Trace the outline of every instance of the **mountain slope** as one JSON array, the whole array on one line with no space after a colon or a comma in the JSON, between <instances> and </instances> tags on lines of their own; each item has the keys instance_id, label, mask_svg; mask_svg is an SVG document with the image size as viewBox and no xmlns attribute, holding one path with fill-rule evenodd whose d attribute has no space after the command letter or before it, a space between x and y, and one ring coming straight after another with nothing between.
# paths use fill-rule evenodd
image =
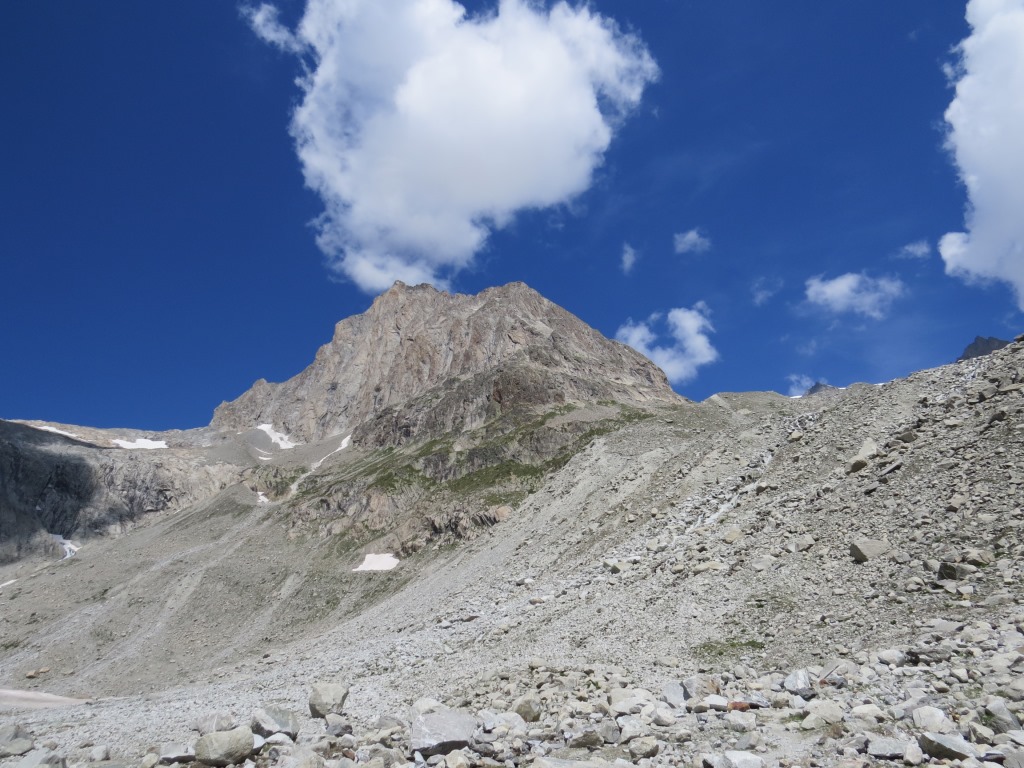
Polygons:
<instances>
[{"instance_id":1,"label":"mountain slope","mask_svg":"<svg viewBox=\"0 0 1024 768\"><path fill-rule=\"evenodd\" d=\"M34 714L21 720L73 761L86 760L85 743L106 743L117 759L134 764L151 744L195 742L192 720L217 708L248 724L257 708L278 706L302 713L312 684L334 679L352 686L344 715L353 737L329 736L324 720L303 718L297 742L271 746L258 759L269 766L342 758L348 747L360 765L414 762L408 707L423 696L441 700L473 717L477 728L464 757L480 767L595 768L623 758L637 765L872 765L894 757L918 765L921 749L956 748L1012 765L1024 757L1015 740L1024 711L1024 552L1020 487L1024 480L1024 342L880 386L863 384L795 400L773 393L722 393L699 403L658 401L646 406L572 403L427 439L428 428L390 445L338 438L285 450L257 428L229 439L266 440L240 482L173 515L161 515L117 539L93 540L72 559L0 566L0 685L98 699L88 706ZM397 569L378 573L353 570L370 551L400 553ZM510 710L530 711L539 719L519 726ZM561 757L589 762L565 767Z\"/></svg>"}]
</instances>

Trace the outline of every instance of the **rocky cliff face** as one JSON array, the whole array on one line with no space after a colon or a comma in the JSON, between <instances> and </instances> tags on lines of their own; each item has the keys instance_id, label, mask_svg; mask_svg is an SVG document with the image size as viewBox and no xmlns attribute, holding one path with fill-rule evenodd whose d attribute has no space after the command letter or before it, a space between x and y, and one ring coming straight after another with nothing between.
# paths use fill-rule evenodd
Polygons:
<instances>
[{"instance_id":1,"label":"rocky cliff face","mask_svg":"<svg viewBox=\"0 0 1024 768\"><path fill-rule=\"evenodd\" d=\"M0 421L0 564L52 546L48 533L66 537L124 532L147 513L178 509L210 496L236 479L241 468L228 462L212 461L200 451L192 448L162 450L157 452L111 448L20 423Z\"/></svg>"},{"instance_id":2,"label":"rocky cliff face","mask_svg":"<svg viewBox=\"0 0 1024 768\"><path fill-rule=\"evenodd\" d=\"M610 400L621 403L679 403L682 399L671 390L662 371L632 349L610 340L520 282L486 290L477 295L446 294L426 285L410 287L399 282L377 299L366 313L345 319L337 325L332 341L320 349L314 362L302 373L278 385L259 380L247 393L217 408L211 426L242 431L266 422L307 443L338 434L348 434L366 422L383 418L382 425L363 434L379 444L414 435L429 436L475 428L492 418L517 409L530 410L565 404Z\"/></svg>"}]
</instances>

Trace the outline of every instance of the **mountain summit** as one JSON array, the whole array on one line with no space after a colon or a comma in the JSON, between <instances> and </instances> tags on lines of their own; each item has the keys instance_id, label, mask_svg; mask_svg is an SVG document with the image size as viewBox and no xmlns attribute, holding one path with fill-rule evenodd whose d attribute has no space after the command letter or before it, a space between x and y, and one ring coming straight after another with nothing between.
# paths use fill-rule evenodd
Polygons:
<instances>
[{"instance_id":1,"label":"mountain summit","mask_svg":"<svg viewBox=\"0 0 1024 768\"><path fill-rule=\"evenodd\" d=\"M346 433L371 419L380 421L376 442L391 443L428 431L431 435L465 431L511 411L606 400L635 404L680 402L661 370L634 350L607 338L519 281L471 295L443 293L426 284L413 287L398 282L375 300L367 312L338 322L331 342L320 348L313 363L296 377L277 385L261 379L240 397L217 407L211 426L242 431L266 422L307 443Z\"/></svg>"}]
</instances>

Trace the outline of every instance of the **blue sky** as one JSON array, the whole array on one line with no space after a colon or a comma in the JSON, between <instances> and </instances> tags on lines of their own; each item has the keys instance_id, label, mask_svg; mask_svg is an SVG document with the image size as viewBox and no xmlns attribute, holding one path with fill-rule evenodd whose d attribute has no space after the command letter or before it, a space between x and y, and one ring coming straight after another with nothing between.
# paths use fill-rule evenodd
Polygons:
<instances>
[{"instance_id":1,"label":"blue sky","mask_svg":"<svg viewBox=\"0 0 1024 768\"><path fill-rule=\"evenodd\" d=\"M4 345L0 416L149 429L200 427L220 401L238 396L257 378L280 381L304 369L339 319L366 310L375 292L395 277L422 277L464 294L520 279L603 332L645 350L671 374L678 392L697 400L719 391L773 389L784 393L814 380L879 382L953 360L976 334L1011 338L1023 329L1017 295L1024 284L1024 91L1024 0L818 2L596 0L587 8L538 4L404 0L347 3L355 15L341 19L340 2L281 0L272 7L200 0L159 3L40 1L7 7L0 42L5 120L0 121L0 338Z\"/></svg>"}]
</instances>

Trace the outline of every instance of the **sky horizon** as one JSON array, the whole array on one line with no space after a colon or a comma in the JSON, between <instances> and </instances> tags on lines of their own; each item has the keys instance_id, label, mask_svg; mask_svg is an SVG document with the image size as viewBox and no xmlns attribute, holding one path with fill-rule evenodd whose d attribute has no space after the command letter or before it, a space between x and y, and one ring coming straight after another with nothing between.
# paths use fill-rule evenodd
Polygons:
<instances>
[{"instance_id":1,"label":"sky horizon","mask_svg":"<svg viewBox=\"0 0 1024 768\"><path fill-rule=\"evenodd\" d=\"M362 312L395 278L467 294L521 280L607 336L632 345L663 368L680 394L698 401L720 391L772 390L793 395L815 383L883 382L953 361L977 335L1011 339L1024 329L1024 0L828 4L796 0L767 7L756 0L546 3L433 0L294 0L210 3L188 0L171 7L114 0L95 6L47 0L10 8L0 52L10 119L0 126L0 284L6 288L0 319L7 363L0 379L0 417L158 431L205 426L218 403L238 397L256 380L284 381L306 368L341 319Z\"/></svg>"}]
</instances>

